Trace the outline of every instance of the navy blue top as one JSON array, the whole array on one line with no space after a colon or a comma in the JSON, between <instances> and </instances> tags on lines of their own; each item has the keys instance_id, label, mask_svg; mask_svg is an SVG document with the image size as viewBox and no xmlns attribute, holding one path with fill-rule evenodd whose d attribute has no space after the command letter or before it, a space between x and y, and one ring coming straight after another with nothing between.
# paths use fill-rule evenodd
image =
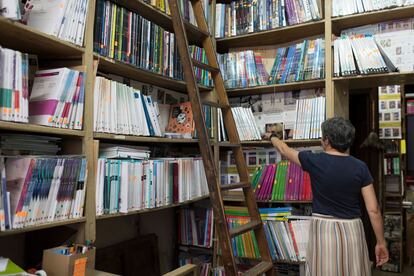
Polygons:
<instances>
[{"instance_id":1,"label":"navy blue top","mask_svg":"<svg viewBox=\"0 0 414 276\"><path fill-rule=\"evenodd\" d=\"M350 219L361 217L360 202L361 188L373 183L373 179L366 164L362 161L352 156L341 156L324 153L313 153L310 151L303 151L299 153L299 159L303 170L309 173L311 180L313 199L313 212L316 213L333 216L337 218Z\"/></svg>"}]
</instances>

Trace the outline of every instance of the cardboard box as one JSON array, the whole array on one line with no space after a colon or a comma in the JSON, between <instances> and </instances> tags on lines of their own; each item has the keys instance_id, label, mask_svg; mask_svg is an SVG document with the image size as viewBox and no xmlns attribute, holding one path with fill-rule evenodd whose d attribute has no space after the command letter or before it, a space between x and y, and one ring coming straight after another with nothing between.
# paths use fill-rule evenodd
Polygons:
<instances>
[{"instance_id":1,"label":"cardboard box","mask_svg":"<svg viewBox=\"0 0 414 276\"><path fill-rule=\"evenodd\" d=\"M66 246L61 246L59 247L52 248L43 251L43 269L47 274L49 276L85 276L86 268L90 268L93 269L95 265L95 248L91 248L84 254L79 253L77 254L65 255L57 252L60 250L66 249Z\"/></svg>"}]
</instances>

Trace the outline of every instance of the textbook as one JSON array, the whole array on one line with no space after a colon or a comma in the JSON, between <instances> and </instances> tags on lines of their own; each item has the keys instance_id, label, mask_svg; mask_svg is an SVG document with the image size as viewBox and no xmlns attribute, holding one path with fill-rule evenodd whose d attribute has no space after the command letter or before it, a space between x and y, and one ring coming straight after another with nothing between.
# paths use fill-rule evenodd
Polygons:
<instances>
[{"instance_id":1,"label":"textbook","mask_svg":"<svg viewBox=\"0 0 414 276\"><path fill-rule=\"evenodd\" d=\"M27 25L50 35L56 36L60 39L82 46L83 45L86 23L86 19L88 8L88 0L34 0L30 2L33 6L30 12L28 19Z\"/></svg>"},{"instance_id":2,"label":"textbook","mask_svg":"<svg viewBox=\"0 0 414 276\"><path fill-rule=\"evenodd\" d=\"M85 83L86 73L64 67L55 69L43 70L37 71L35 75L33 86L30 96L29 103L29 122L35 124L50 126L60 128L65 128L81 130L83 127L83 117L85 93Z\"/></svg>"},{"instance_id":3,"label":"textbook","mask_svg":"<svg viewBox=\"0 0 414 276\"><path fill-rule=\"evenodd\" d=\"M182 202L195 198L207 195L208 191L207 182L201 158L161 158L145 160L132 159L104 158L98 158L96 178L96 215L120 213L126 213L139 210L160 207Z\"/></svg>"},{"instance_id":4,"label":"textbook","mask_svg":"<svg viewBox=\"0 0 414 276\"><path fill-rule=\"evenodd\" d=\"M29 99L29 59L28 54L23 53L9 49L0 47L0 90L2 95L0 98L0 120L28 123L29 117L29 109L28 105Z\"/></svg>"},{"instance_id":5,"label":"textbook","mask_svg":"<svg viewBox=\"0 0 414 276\"><path fill-rule=\"evenodd\" d=\"M256 1L248 0L240 0L227 3L216 3L216 32L215 36L219 38L222 37L229 37L278 28L321 19L320 11L321 9L320 2L315 0L260 0Z\"/></svg>"},{"instance_id":6,"label":"textbook","mask_svg":"<svg viewBox=\"0 0 414 276\"><path fill-rule=\"evenodd\" d=\"M4 215L0 217L0 225L2 231L27 227L55 221L59 221L74 218L81 218L83 214L86 186L86 159L80 156L63 156L49 157L32 156L28 157L0 157L0 171L2 183L0 188L2 197L0 199L2 207L0 211Z\"/></svg>"}]
</instances>

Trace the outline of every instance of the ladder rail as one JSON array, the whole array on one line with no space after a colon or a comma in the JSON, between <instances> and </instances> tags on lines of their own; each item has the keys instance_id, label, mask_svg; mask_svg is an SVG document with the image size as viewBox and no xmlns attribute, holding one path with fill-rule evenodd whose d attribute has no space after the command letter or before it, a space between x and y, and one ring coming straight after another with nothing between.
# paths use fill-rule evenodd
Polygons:
<instances>
[{"instance_id":1,"label":"ladder rail","mask_svg":"<svg viewBox=\"0 0 414 276\"><path fill-rule=\"evenodd\" d=\"M183 68L184 77L192 108L194 121L197 129L199 146L205 168L210 194L210 199L214 202L213 207L215 222L221 237L221 250L226 254L223 254L223 259L226 271L229 276L237 276L236 264L233 253L231 249L231 242L224 211L224 205L221 196L221 192L218 186L217 171L215 164L213 164L214 157L212 152L210 140L204 122L204 116L202 111L201 102L193 68L192 60L189 53L187 36L185 30L180 9L176 0L169 0L170 9L172 16L171 16L176 38L180 57ZM181 44L184 40L185 45Z\"/></svg>"}]
</instances>

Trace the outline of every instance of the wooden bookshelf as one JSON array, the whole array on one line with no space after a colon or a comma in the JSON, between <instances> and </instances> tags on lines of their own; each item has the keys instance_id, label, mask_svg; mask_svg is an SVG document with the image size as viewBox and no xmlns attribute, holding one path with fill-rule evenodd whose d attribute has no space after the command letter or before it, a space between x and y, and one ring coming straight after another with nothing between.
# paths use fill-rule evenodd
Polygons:
<instances>
[{"instance_id":1,"label":"wooden bookshelf","mask_svg":"<svg viewBox=\"0 0 414 276\"><path fill-rule=\"evenodd\" d=\"M3 47L14 49L25 53L34 54L41 56L45 56L49 58L56 57L63 58L61 57L69 58L78 57L79 59L84 52L84 48L68 42L59 39L53 36L46 34L35 29L17 22L15 22L0 16L0 45Z\"/></svg>"},{"instance_id":2,"label":"wooden bookshelf","mask_svg":"<svg viewBox=\"0 0 414 276\"><path fill-rule=\"evenodd\" d=\"M345 85L350 88L355 89L376 87L380 86L402 84L414 84L414 72L408 73L392 72L394 73L386 73L366 75L361 75L346 77L337 77L333 78L333 81L341 85Z\"/></svg>"},{"instance_id":3,"label":"wooden bookshelf","mask_svg":"<svg viewBox=\"0 0 414 276\"><path fill-rule=\"evenodd\" d=\"M131 64L101 56L95 53L95 55L98 59L98 71L105 73L115 74L131 79L165 88L180 92L186 92L185 82L181 80L174 79L154 72L137 67ZM199 85L200 92L208 92L213 89L205 86Z\"/></svg>"},{"instance_id":4,"label":"wooden bookshelf","mask_svg":"<svg viewBox=\"0 0 414 276\"><path fill-rule=\"evenodd\" d=\"M236 36L216 39L217 45L217 51L221 53L227 52L230 48L251 47L281 44L309 37L320 35L322 36L324 32L324 20L319 20L300 24L283 27L275 29L240 35Z\"/></svg>"},{"instance_id":5,"label":"wooden bookshelf","mask_svg":"<svg viewBox=\"0 0 414 276\"><path fill-rule=\"evenodd\" d=\"M365 25L378 23L391 20L402 19L414 16L414 5L411 6L399 7L395 8L356 14L339 17L335 17L331 19L333 28L333 32L338 35L341 30L360 26Z\"/></svg>"},{"instance_id":6,"label":"wooden bookshelf","mask_svg":"<svg viewBox=\"0 0 414 276\"><path fill-rule=\"evenodd\" d=\"M197 139L175 138L156 137L144 136L123 135L117 134L104 133L94 132L94 138L97 139L101 140L122 141L128 141L144 143L189 143L194 144L199 143Z\"/></svg>"},{"instance_id":7,"label":"wooden bookshelf","mask_svg":"<svg viewBox=\"0 0 414 276\"><path fill-rule=\"evenodd\" d=\"M316 88L321 88L325 87L325 80L321 79L319 80L311 80L295 82L280 84L260 86L249 87L245 88L232 88L227 90L228 95L229 97L236 96L241 96L262 94L266 94L278 92L285 92L295 90L309 89Z\"/></svg>"},{"instance_id":8,"label":"wooden bookshelf","mask_svg":"<svg viewBox=\"0 0 414 276\"><path fill-rule=\"evenodd\" d=\"M51 127L39 125L25 123L21 123L5 121L0 121L0 130L7 131L13 131L33 133L37 133L54 135L63 136L70 136L83 137L85 132L81 130L77 130L58 128Z\"/></svg>"},{"instance_id":9,"label":"wooden bookshelf","mask_svg":"<svg viewBox=\"0 0 414 276\"><path fill-rule=\"evenodd\" d=\"M121 217L146 213L154 212L159 211L166 209L173 208L181 206L199 201L204 199L208 199L209 198L208 194L207 196L203 196L199 197L189 200L178 203L152 208L141 209L139 210L133 211L126 213L105 214L103 215L97 216L97 220L113 218L117 217Z\"/></svg>"},{"instance_id":10,"label":"wooden bookshelf","mask_svg":"<svg viewBox=\"0 0 414 276\"><path fill-rule=\"evenodd\" d=\"M56 227L61 226L69 225L73 224L82 223L86 221L85 217L81 218L75 219L70 219L59 221L41 224L38 225L25 227L20 229L16 229L4 231L0 231L0 237L17 234L21 234L24 233L43 229Z\"/></svg>"}]
</instances>

